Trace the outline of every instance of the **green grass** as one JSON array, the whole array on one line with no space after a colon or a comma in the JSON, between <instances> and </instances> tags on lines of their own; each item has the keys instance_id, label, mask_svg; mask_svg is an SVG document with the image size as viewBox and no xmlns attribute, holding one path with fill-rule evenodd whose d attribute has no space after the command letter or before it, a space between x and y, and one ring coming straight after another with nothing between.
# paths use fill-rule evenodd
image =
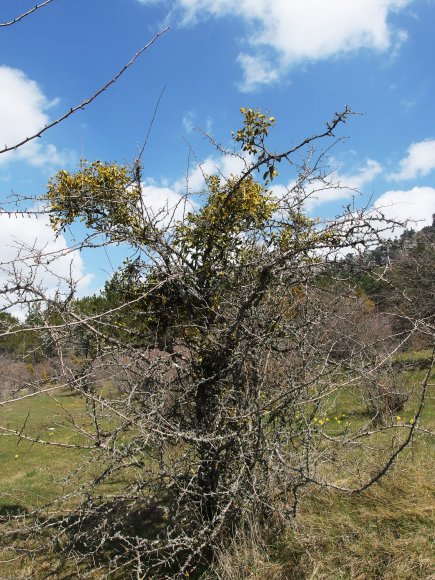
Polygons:
<instances>
[{"instance_id":1,"label":"green grass","mask_svg":"<svg viewBox=\"0 0 435 580\"><path fill-rule=\"evenodd\" d=\"M361 495L348 496L331 491L315 491L307 494L302 504L293 530L284 534L278 539L257 531L240 538L231 547L220 554L214 572L207 574L204 580L359 580L433 580L435 569L435 512L435 494L431 463L420 460L409 462L400 462L380 484L371 488Z\"/></svg>"},{"instance_id":2,"label":"green grass","mask_svg":"<svg viewBox=\"0 0 435 580\"><path fill-rule=\"evenodd\" d=\"M349 495L331 490L307 489L301 502L294 529L278 538L268 536L267 531L255 529L241 536L219 555L213 571L205 576L204 580L392 580L435 580L435 439L427 432L417 432L412 444L401 454L388 474L376 484L360 494ZM317 418L330 419L321 426L330 435L338 432L345 421L350 420L352 429L356 429L370 419L356 391L346 389L327 402L325 412ZM414 415L418 404L419 386L425 374L422 369L412 373L408 371L403 377L413 393L401 414L399 423L406 424ZM435 399L433 386L429 389L419 426L428 431L435 432ZM355 460L354 456L339 457L336 465L344 467L343 463ZM376 449L367 448L365 460L369 460ZM406 429L398 429L398 433L404 433ZM335 417L343 421L339 425Z\"/></svg>"},{"instance_id":3,"label":"green grass","mask_svg":"<svg viewBox=\"0 0 435 580\"><path fill-rule=\"evenodd\" d=\"M266 580L309 579L377 580L434 579L435 565L432 555L435 551L435 480L434 476L435 442L428 433L417 433L413 444L400 457L391 472L376 485L359 495L344 495L330 491L321 491L308 488L293 531L280 538L268 538L261 529L253 538L243 538L223 553L216 565L216 574L211 572L206 578ZM0 514L14 513L43 505L64 492L67 485L63 480L86 455L85 451L36 444L10 436L0 438ZM50 442L72 443L85 441L71 428L70 417L86 422L84 400L63 392L54 397L42 395L0 408L0 424L19 431L26 421L26 432ZM324 412L316 418L326 422L321 426L330 436L342 432L348 420L354 430L369 419L358 392L348 389L327 402ZM13 561L0 567L0 579L24 577L42 578L54 568L55 556L44 554L42 559ZM408 385L413 387L413 394L406 404L399 422L406 424L414 416L418 401L418 385L424 376L425 370L407 371L402 374ZM432 391L428 396L421 419L421 427L435 432L435 399ZM12 560L15 555L10 550L6 555ZM397 431L403 436L406 429Z\"/></svg>"},{"instance_id":4,"label":"green grass","mask_svg":"<svg viewBox=\"0 0 435 580\"><path fill-rule=\"evenodd\" d=\"M77 464L83 452L78 450L61 448L51 445L35 444L29 441L12 436L0 436L0 443L0 510L5 512L8 506L28 510L46 503L62 492L62 480ZM55 398L44 395L26 399L10 405L0 408L0 424L8 428L20 431L25 423L25 431L34 437L48 442L71 443L79 442L79 438L69 424L67 412L76 417L83 415L84 403L82 399L64 393Z\"/></svg>"},{"instance_id":5,"label":"green grass","mask_svg":"<svg viewBox=\"0 0 435 580\"><path fill-rule=\"evenodd\" d=\"M427 579L434 570L435 496L435 482L430 461L425 461L423 457L413 458L409 453L396 466L382 482L360 495L346 496L333 492L324 492L308 495L302 506L294 534L288 537L284 553L294 554L287 559L293 564L293 571L301 577L357 579L365 580L378 578L394 580L418 578Z\"/></svg>"},{"instance_id":6,"label":"green grass","mask_svg":"<svg viewBox=\"0 0 435 580\"><path fill-rule=\"evenodd\" d=\"M399 354L394 357L394 364L401 366L399 367L414 369L420 369L429 368L432 356L432 352L429 348L424 350L412 351L407 351Z\"/></svg>"}]
</instances>

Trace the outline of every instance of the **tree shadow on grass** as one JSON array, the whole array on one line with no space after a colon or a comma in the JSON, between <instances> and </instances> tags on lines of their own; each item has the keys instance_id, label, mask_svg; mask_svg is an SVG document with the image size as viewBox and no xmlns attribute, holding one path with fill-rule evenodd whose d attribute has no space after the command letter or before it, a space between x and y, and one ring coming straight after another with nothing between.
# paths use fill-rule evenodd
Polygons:
<instances>
[{"instance_id":1,"label":"tree shadow on grass","mask_svg":"<svg viewBox=\"0 0 435 580\"><path fill-rule=\"evenodd\" d=\"M151 548L152 543L159 541L163 544L174 523L171 518L171 509L173 498L166 497L164 500L151 502L146 500L131 502L119 499L115 501L100 498L99 502L85 503L72 513L51 515L44 518L40 512L34 523L31 534L42 547L37 551L46 559L49 552L50 570L42 578L58 578L67 579L96 574L96 578L105 577L115 580L129 578L176 578L189 551L181 545L175 557L171 552L174 548L169 545L157 551ZM203 553L192 566L190 578L199 578L210 563L211 553ZM26 534L29 534L29 516L25 516L27 521L26 530L23 528L20 541L26 543ZM8 506L18 515L24 515L19 506ZM185 531L187 535L193 531L191 524L187 522ZM20 533L17 529L14 537L16 541ZM137 572L139 557L141 575Z\"/></svg>"},{"instance_id":2,"label":"tree shadow on grass","mask_svg":"<svg viewBox=\"0 0 435 580\"><path fill-rule=\"evenodd\" d=\"M28 510L23 506L17 503L11 503L7 504L0 504L0 522L7 519L11 516L19 516L27 514Z\"/></svg>"}]
</instances>

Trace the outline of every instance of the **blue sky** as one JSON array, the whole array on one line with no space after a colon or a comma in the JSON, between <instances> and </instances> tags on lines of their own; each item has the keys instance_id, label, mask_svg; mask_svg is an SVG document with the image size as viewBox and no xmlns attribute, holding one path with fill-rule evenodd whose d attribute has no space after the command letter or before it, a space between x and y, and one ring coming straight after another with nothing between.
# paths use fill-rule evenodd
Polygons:
<instances>
[{"instance_id":1,"label":"blue sky","mask_svg":"<svg viewBox=\"0 0 435 580\"><path fill-rule=\"evenodd\" d=\"M175 200L183 187L189 155L188 142L206 171L232 170L193 128L198 127L212 133L219 142L229 145L231 131L239 128L241 106L266 109L278 120L272 136L277 147L286 147L319 130L346 104L365 115L355 116L339 135L349 137L331 153L331 165L340 181L360 190L356 203L385 205L388 216L421 220L416 228L429 224L435 208L435 64L435 3L431 0L226 0L56 0L19 23L0 29L0 144L12 144L87 97L112 77L151 36L169 24L170 28L109 91L97 101L16 154L0 156L0 189L3 199L12 191L25 195L40 195L50 175L63 166L72 171L81 157L124 162L132 159L143 141L159 95L165 89L144 158L145 193L150 203L158 206L167 198ZM71 241L63 238L54 240L44 221L0 218L0 262L12 258L11 238L31 245L35 237L47 247L66 248ZM83 277L82 292L99 289L112 267L106 257L75 256L75 275ZM331 192L322 194L309 210L315 215L333 216L353 196L351 191ZM0 18L4 23L35 4L26 0L2 0ZM191 187L200 186L199 172L193 164L190 168ZM122 252L112 250L112 265L118 264ZM283 172L276 183L284 186L290 177ZM57 272L67 273L65 260Z\"/></svg>"}]
</instances>

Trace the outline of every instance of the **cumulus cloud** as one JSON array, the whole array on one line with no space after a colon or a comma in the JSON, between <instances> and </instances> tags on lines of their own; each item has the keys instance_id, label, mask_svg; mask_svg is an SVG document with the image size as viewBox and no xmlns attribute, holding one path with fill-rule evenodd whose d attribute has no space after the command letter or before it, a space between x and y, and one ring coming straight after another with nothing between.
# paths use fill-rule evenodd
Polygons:
<instances>
[{"instance_id":1,"label":"cumulus cloud","mask_svg":"<svg viewBox=\"0 0 435 580\"><path fill-rule=\"evenodd\" d=\"M396 220L403 222L409 221L408 226L418 230L424 227L432 224L432 216L435 212L435 188L429 187L413 187L412 189L406 190L392 190L386 192L378 198L374 204L374 209L381 211L386 218Z\"/></svg>"},{"instance_id":2,"label":"cumulus cloud","mask_svg":"<svg viewBox=\"0 0 435 580\"><path fill-rule=\"evenodd\" d=\"M79 292L84 292L92 279L92 274L86 274L82 256L76 251L69 249L66 239L61 235L56 236L50 227L48 217L43 215L32 217L20 215L10 217L3 212L0 216L0 288L2 292L0 299L0 308L17 300L17 294L13 292L5 292L5 288L13 288L16 276L31 280L33 286L39 286L48 296L52 297L58 292L67 291L68 282L71 278L76 284ZM21 318L25 313L18 305L10 311Z\"/></svg>"},{"instance_id":3,"label":"cumulus cloud","mask_svg":"<svg viewBox=\"0 0 435 580\"><path fill-rule=\"evenodd\" d=\"M33 135L46 125L50 121L46 111L57 102L48 100L37 83L29 78L20 70L6 66L0 66L0 148L5 145L12 146L29 136ZM23 160L37 167L48 165L55 166L64 165L70 158L71 154L59 151L54 144L44 144L39 140L34 140L14 151L0 155L0 166L14 160Z\"/></svg>"},{"instance_id":4,"label":"cumulus cloud","mask_svg":"<svg viewBox=\"0 0 435 580\"><path fill-rule=\"evenodd\" d=\"M371 159L367 159L365 163L353 173L341 173L339 169L331 173L324 182L320 180L313 180L309 185L305 193L306 197L306 207L308 211L312 211L316 207L323 204L331 202L349 199L358 194L364 191L364 187L373 181L376 177L382 173L383 169L380 163ZM282 196L294 187L295 183L291 182L286 186L275 183L272 185L272 189L278 198Z\"/></svg>"},{"instance_id":5,"label":"cumulus cloud","mask_svg":"<svg viewBox=\"0 0 435 580\"><path fill-rule=\"evenodd\" d=\"M189 207L185 206L185 195L187 191L194 194L201 192L205 184L204 175L219 174L227 178L234 174L240 174L249 162L250 158L245 159L237 156L211 156L192 168L187 179L183 177L170 184L158 185L150 178L144 188L144 199L151 212L158 212L167 208L172 209L173 219L181 219L185 210L189 211L197 205L194 199L189 198ZM390 190L378 197L371 207L370 212L374 217L382 215L388 220L394 220L418 230L432 223L432 214L435 214L435 187L414 187L407 190ZM382 165L374 159L368 159L353 172L345 173L338 169L329 175L330 186L319 181L313 181L306 192L308 198L305 205L308 212L325 203L348 200L368 187L383 171ZM278 200L294 187L295 182L291 181L286 185L274 182L271 188ZM385 223L384 236L399 235L405 228L395 227L393 232Z\"/></svg>"},{"instance_id":6,"label":"cumulus cloud","mask_svg":"<svg viewBox=\"0 0 435 580\"><path fill-rule=\"evenodd\" d=\"M260 85L269 84L273 84L279 81L281 77L281 66L274 66L263 55L251 55L242 53L238 56L237 61L240 65L243 71L243 81L237 84L241 92L250 92L254 90Z\"/></svg>"},{"instance_id":7,"label":"cumulus cloud","mask_svg":"<svg viewBox=\"0 0 435 580\"><path fill-rule=\"evenodd\" d=\"M383 169L380 163L371 159L367 159L365 163L353 173L342 173L338 170L331 175L331 186L319 184L318 189L310 199L311 207L333 201L344 200L349 199L363 192L365 187L373 181L376 177L382 173Z\"/></svg>"},{"instance_id":8,"label":"cumulus cloud","mask_svg":"<svg viewBox=\"0 0 435 580\"><path fill-rule=\"evenodd\" d=\"M342 182L349 188L356 190L362 190L365 185L369 183L383 171L382 167L380 163L372 159L368 159L365 164L356 173L352 174L343 174L340 178L340 182Z\"/></svg>"},{"instance_id":9,"label":"cumulus cloud","mask_svg":"<svg viewBox=\"0 0 435 580\"><path fill-rule=\"evenodd\" d=\"M181 14L182 24L194 24L205 18L230 16L239 18L249 26L249 32L246 38L255 54L243 52L238 57L244 76L242 87L246 90L251 90L259 85L274 82L292 66L309 61L314 61L334 57L361 49L373 49L378 51L395 50L406 38L406 31L395 28L390 19L391 14L405 8L414 0L306 0L302 2L286 0L240 0L236 3L232 0L171 0L172 13ZM138 0L145 4L151 4L150 0Z\"/></svg>"},{"instance_id":10,"label":"cumulus cloud","mask_svg":"<svg viewBox=\"0 0 435 580\"><path fill-rule=\"evenodd\" d=\"M432 224L432 214L435 214L435 189L430 187L415 187L409 190L393 190L383 193L364 213L364 219L355 211L352 216L354 225L359 225L361 232L365 232L367 241L373 238L373 230L377 232L375 238L375 245L378 245L378 237L386 239L396 238L402 234L404 230L412 228L417 231ZM349 253L355 253L365 248L352 246L339 250L337 256L342 257Z\"/></svg>"},{"instance_id":11,"label":"cumulus cloud","mask_svg":"<svg viewBox=\"0 0 435 580\"><path fill-rule=\"evenodd\" d=\"M191 167L188 175L181 177L173 182L157 183L152 177L145 180L143 187L145 204L149 209L151 215L164 215L168 213L175 219L181 219L185 210L190 211L196 204L194 195L201 194L205 187L205 177L209 175L219 175L226 180L232 175L240 175L252 162L251 156L228 155L208 156L204 161ZM354 173L342 173L339 169L331 173L325 183L319 180L314 180L310 183L306 192L307 198L306 207L310 212L314 207L330 202L349 199L360 192L383 171L381 164L374 159L367 159ZM284 184L274 181L270 188L278 199L285 196L295 185L294 181ZM170 218L166 217L163 221L165 225Z\"/></svg>"},{"instance_id":12,"label":"cumulus cloud","mask_svg":"<svg viewBox=\"0 0 435 580\"><path fill-rule=\"evenodd\" d=\"M220 175L224 178L228 178L232 175L238 175L248 166L251 160L250 156L243 157L238 155L222 155L218 156L209 156L199 164L196 164L191 168L187 177L183 177L175 181L173 188L178 194L182 194L188 191L194 193L200 193L203 189L205 185L205 176L214 175Z\"/></svg>"},{"instance_id":13,"label":"cumulus cloud","mask_svg":"<svg viewBox=\"0 0 435 580\"><path fill-rule=\"evenodd\" d=\"M435 169L435 140L425 140L417 143L412 143L407 150L407 155L399 163L399 171L392 173L387 177L395 181L412 179L425 176Z\"/></svg>"},{"instance_id":14,"label":"cumulus cloud","mask_svg":"<svg viewBox=\"0 0 435 580\"><path fill-rule=\"evenodd\" d=\"M176 183L174 186L164 186L160 184L156 184L154 180L148 179L142 185L142 191L145 210L148 214L150 218L156 221L160 227L167 227L177 221L181 220L187 212L192 210L193 206L193 202L185 196Z\"/></svg>"},{"instance_id":15,"label":"cumulus cloud","mask_svg":"<svg viewBox=\"0 0 435 580\"><path fill-rule=\"evenodd\" d=\"M202 162L191 167L187 176L180 177L171 183L166 181L158 182L150 177L144 180L142 186L144 205L150 216L161 220L161 225L165 227L183 218L186 212L192 211L199 204L194 198L203 192L205 185L205 178L209 175L221 175L225 180L232 175L238 175L246 168L250 161L250 156L209 156Z\"/></svg>"}]
</instances>

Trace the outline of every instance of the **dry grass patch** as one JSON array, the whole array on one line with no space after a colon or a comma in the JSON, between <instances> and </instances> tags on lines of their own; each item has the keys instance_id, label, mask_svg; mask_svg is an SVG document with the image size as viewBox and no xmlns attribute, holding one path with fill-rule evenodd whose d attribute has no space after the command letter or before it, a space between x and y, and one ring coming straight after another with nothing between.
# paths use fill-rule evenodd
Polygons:
<instances>
[{"instance_id":1,"label":"dry grass patch","mask_svg":"<svg viewBox=\"0 0 435 580\"><path fill-rule=\"evenodd\" d=\"M224 550L219 554L212 572L203 578L221 580L339 580L412 580L416 579L433 580L435 568L435 480L431 458L433 451L430 447L414 461L409 457L403 459L381 483L358 495L344 495L331 491L309 490L304 499L293 529L277 538L260 529L254 524L249 531L244 531Z\"/></svg>"}]
</instances>

